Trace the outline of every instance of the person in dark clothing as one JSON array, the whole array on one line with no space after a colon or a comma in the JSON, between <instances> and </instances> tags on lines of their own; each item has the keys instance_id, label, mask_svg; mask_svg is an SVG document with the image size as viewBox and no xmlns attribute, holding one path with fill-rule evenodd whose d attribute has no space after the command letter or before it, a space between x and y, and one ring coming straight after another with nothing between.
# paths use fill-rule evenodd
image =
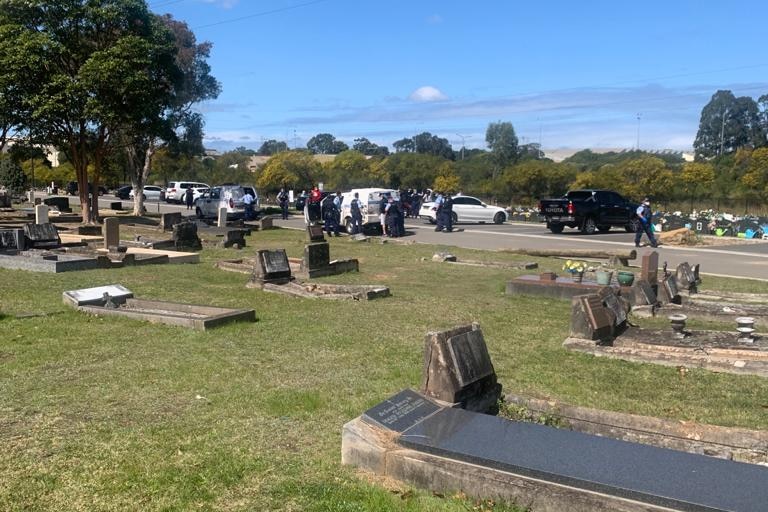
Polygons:
<instances>
[{"instance_id":1,"label":"person in dark clothing","mask_svg":"<svg viewBox=\"0 0 768 512\"><path fill-rule=\"evenodd\" d=\"M194 192L192 187L188 187L186 190L185 195L185 200L186 208L187 210L191 210L193 208L193 204Z\"/></svg>"},{"instance_id":2,"label":"person in dark clothing","mask_svg":"<svg viewBox=\"0 0 768 512\"><path fill-rule=\"evenodd\" d=\"M357 234L362 232L362 206L361 202L359 198L359 193L355 192L354 197L350 203L350 209L352 229L352 235Z\"/></svg>"},{"instance_id":3,"label":"person in dark clothing","mask_svg":"<svg viewBox=\"0 0 768 512\"><path fill-rule=\"evenodd\" d=\"M441 212L443 218L440 223L443 227L442 232L451 232L452 230L453 215L452 214L452 207L453 201L450 194L446 194L442 207Z\"/></svg>"},{"instance_id":4,"label":"person in dark clothing","mask_svg":"<svg viewBox=\"0 0 768 512\"><path fill-rule=\"evenodd\" d=\"M321 207L322 193L316 185L311 191L306 205L307 212L307 216L310 224L314 224L320 220L321 216Z\"/></svg>"},{"instance_id":5,"label":"person in dark clothing","mask_svg":"<svg viewBox=\"0 0 768 512\"><path fill-rule=\"evenodd\" d=\"M277 199L279 203L281 209L282 219L287 221L288 217L288 202L289 196L285 189L281 188L278 194Z\"/></svg>"},{"instance_id":6,"label":"person in dark clothing","mask_svg":"<svg viewBox=\"0 0 768 512\"><path fill-rule=\"evenodd\" d=\"M399 207L392 197L390 196L387 204L385 208L385 217L387 230L389 237L397 237L401 236L399 229Z\"/></svg>"},{"instance_id":7,"label":"person in dark clothing","mask_svg":"<svg viewBox=\"0 0 768 512\"><path fill-rule=\"evenodd\" d=\"M339 213L335 205L334 196L328 194L322 203L322 209L324 224L324 228L329 236L333 235L340 236L338 219L339 217Z\"/></svg>"},{"instance_id":8,"label":"person in dark clothing","mask_svg":"<svg viewBox=\"0 0 768 512\"><path fill-rule=\"evenodd\" d=\"M646 234L652 247L656 248L658 245L653 233L651 225L652 221L652 212L650 206L650 200L646 197L641 205L636 210L636 214L640 222L635 234L635 246L639 248L643 232Z\"/></svg>"}]
</instances>

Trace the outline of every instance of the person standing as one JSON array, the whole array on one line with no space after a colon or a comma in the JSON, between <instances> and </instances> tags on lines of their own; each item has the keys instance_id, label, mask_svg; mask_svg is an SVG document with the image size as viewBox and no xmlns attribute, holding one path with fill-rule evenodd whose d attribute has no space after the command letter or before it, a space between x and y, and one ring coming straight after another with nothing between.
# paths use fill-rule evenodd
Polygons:
<instances>
[{"instance_id":1,"label":"person standing","mask_svg":"<svg viewBox=\"0 0 768 512\"><path fill-rule=\"evenodd\" d=\"M453 201L451 195L447 193L444 200L442 209L443 219L442 223L444 232L452 232L452 226L453 220L452 207Z\"/></svg>"},{"instance_id":2,"label":"person standing","mask_svg":"<svg viewBox=\"0 0 768 512\"><path fill-rule=\"evenodd\" d=\"M194 192L192 187L191 186L186 189L185 194L185 199L186 209L190 211L193 207Z\"/></svg>"},{"instance_id":3,"label":"person standing","mask_svg":"<svg viewBox=\"0 0 768 512\"><path fill-rule=\"evenodd\" d=\"M389 194L385 193L381 195L381 199L379 205L379 216L382 236L387 236L386 215L386 211L388 203L388 195Z\"/></svg>"},{"instance_id":4,"label":"person standing","mask_svg":"<svg viewBox=\"0 0 768 512\"><path fill-rule=\"evenodd\" d=\"M651 246L654 248L659 247L653 233L652 226L652 212L650 206L650 200L646 197L641 205L636 210L636 214L639 220L639 225L635 235L635 246L639 248L643 232L647 235Z\"/></svg>"},{"instance_id":5,"label":"person standing","mask_svg":"<svg viewBox=\"0 0 768 512\"><path fill-rule=\"evenodd\" d=\"M401 236L399 229L399 208L393 197L389 196L385 211L385 220L388 233L388 236L393 237L397 237Z\"/></svg>"},{"instance_id":6,"label":"person standing","mask_svg":"<svg viewBox=\"0 0 768 512\"><path fill-rule=\"evenodd\" d=\"M340 236L339 231L338 214L336 208L336 196L329 195L323 200L322 205L323 218L324 222L324 227L329 237L332 235Z\"/></svg>"},{"instance_id":7,"label":"person standing","mask_svg":"<svg viewBox=\"0 0 768 512\"><path fill-rule=\"evenodd\" d=\"M307 216L310 224L315 224L321 219L321 207L322 193L316 184L311 190L309 196L306 207L307 209Z\"/></svg>"},{"instance_id":8,"label":"person standing","mask_svg":"<svg viewBox=\"0 0 768 512\"><path fill-rule=\"evenodd\" d=\"M245 220L248 221L253 220L255 216L254 213L254 204L255 198L247 189L242 199L244 205L245 213L244 211Z\"/></svg>"},{"instance_id":9,"label":"person standing","mask_svg":"<svg viewBox=\"0 0 768 512\"><path fill-rule=\"evenodd\" d=\"M282 219L287 221L288 217L288 193L286 192L284 187L281 187L280 191L277 197L281 210Z\"/></svg>"},{"instance_id":10,"label":"person standing","mask_svg":"<svg viewBox=\"0 0 768 512\"><path fill-rule=\"evenodd\" d=\"M353 235L358 234L362 232L362 204L359 198L359 193L355 192L353 198L350 203L351 222L352 226L351 230Z\"/></svg>"},{"instance_id":11,"label":"person standing","mask_svg":"<svg viewBox=\"0 0 768 512\"><path fill-rule=\"evenodd\" d=\"M444 226L443 222L444 218L442 214L443 206L444 202L444 198L441 192L437 190L436 195L432 209L436 212L436 226L435 231L438 232L443 230Z\"/></svg>"}]
</instances>

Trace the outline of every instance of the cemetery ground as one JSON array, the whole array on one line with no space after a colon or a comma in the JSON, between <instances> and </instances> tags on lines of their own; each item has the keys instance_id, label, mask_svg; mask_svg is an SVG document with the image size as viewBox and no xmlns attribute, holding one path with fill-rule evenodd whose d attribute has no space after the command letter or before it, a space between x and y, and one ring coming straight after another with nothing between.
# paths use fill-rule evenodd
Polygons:
<instances>
[{"instance_id":1,"label":"cemetery ground","mask_svg":"<svg viewBox=\"0 0 768 512\"><path fill-rule=\"evenodd\" d=\"M213 268L217 260L254 255L255 248L285 248L291 257L301 257L306 233L279 229L252 233L244 250L204 248L200 264L153 266L47 274L0 269L0 459L0 510L319 510L342 511L367 510L522 510L511 505L477 502L460 495L440 496L362 474L339 463L342 425L401 389L420 387L425 332L479 321L504 392L556 399L575 405L726 426L768 430L768 380L757 377L631 363L569 352L561 346L569 331L571 301L504 295L506 280L531 271L448 265L429 261L445 246L360 243L331 238L331 258L359 258L360 272L322 278L318 282L389 285L392 297L373 301L325 301L296 298L245 288L246 276ZM124 285L138 297L255 310L259 322L230 324L204 332L119 318L87 316L62 304L62 291L112 284ZM560 272L561 260L450 248L460 259L516 263L537 261L541 270ZM703 276L703 289L764 292L765 283ZM643 325L662 325L664 320L637 320ZM121 236L132 239L135 233L123 226ZM690 321L691 329L713 325Z\"/></svg>"}]
</instances>

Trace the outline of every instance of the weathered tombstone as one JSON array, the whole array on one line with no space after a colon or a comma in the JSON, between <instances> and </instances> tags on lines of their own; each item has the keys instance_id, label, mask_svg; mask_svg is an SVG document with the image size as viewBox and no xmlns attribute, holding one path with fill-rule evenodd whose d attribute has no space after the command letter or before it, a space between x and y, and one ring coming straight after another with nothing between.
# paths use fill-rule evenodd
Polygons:
<instances>
[{"instance_id":1,"label":"weathered tombstone","mask_svg":"<svg viewBox=\"0 0 768 512\"><path fill-rule=\"evenodd\" d=\"M501 386L497 381L484 338L478 324L473 324L446 331L427 333L425 340L424 361L421 392L426 396L445 402L451 405L478 412L486 412L495 408L501 393Z\"/></svg>"},{"instance_id":2,"label":"weathered tombstone","mask_svg":"<svg viewBox=\"0 0 768 512\"><path fill-rule=\"evenodd\" d=\"M676 270L676 279L680 288L687 291L695 293L697 288L696 285L697 281L693 271L688 262L684 262L679 264Z\"/></svg>"},{"instance_id":3,"label":"weathered tombstone","mask_svg":"<svg viewBox=\"0 0 768 512\"><path fill-rule=\"evenodd\" d=\"M268 216L261 218L260 225L260 229L262 230L266 230L273 229L274 227L273 222L273 218Z\"/></svg>"},{"instance_id":4,"label":"weathered tombstone","mask_svg":"<svg viewBox=\"0 0 768 512\"><path fill-rule=\"evenodd\" d=\"M658 282L658 275L659 257L657 251L653 251L643 255L641 262L641 273L640 278L645 280L651 284L651 286L656 286Z\"/></svg>"},{"instance_id":5,"label":"weathered tombstone","mask_svg":"<svg viewBox=\"0 0 768 512\"><path fill-rule=\"evenodd\" d=\"M609 287L604 287L597 291L605 306L611 313L614 319L615 334L625 329L627 324L627 311L621 300L616 294L613 288Z\"/></svg>"},{"instance_id":6,"label":"weathered tombstone","mask_svg":"<svg viewBox=\"0 0 768 512\"><path fill-rule=\"evenodd\" d=\"M631 288L631 300L633 305L636 306L654 305L658 302L657 295L650 283L644 279L635 280Z\"/></svg>"},{"instance_id":7,"label":"weathered tombstone","mask_svg":"<svg viewBox=\"0 0 768 512\"><path fill-rule=\"evenodd\" d=\"M170 212L161 214L161 222L160 226L163 231L172 231L175 225L182 222L182 216L181 212Z\"/></svg>"},{"instance_id":8,"label":"weathered tombstone","mask_svg":"<svg viewBox=\"0 0 768 512\"><path fill-rule=\"evenodd\" d=\"M604 305L599 295L595 294L573 296L572 303L571 328L571 336L595 341L606 342L612 340L614 333L613 324L613 320L608 310Z\"/></svg>"},{"instance_id":9,"label":"weathered tombstone","mask_svg":"<svg viewBox=\"0 0 768 512\"><path fill-rule=\"evenodd\" d=\"M119 232L119 219L115 217L105 217L102 229L102 235L104 239L104 247L108 249L119 246L120 241Z\"/></svg>"},{"instance_id":10,"label":"weathered tombstone","mask_svg":"<svg viewBox=\"0 0 768 512\"><path fill-rule=\"evenodd\" d=\"M27 245L33 248L45 248L58 247L61 242L56 227L52 224L31 224L29 223L24 225L24 231L26 238L31 242Z\"/></svg>"},{"instance_id":11,"label":"weathered tombstone","mask_svg":"<svg viewBox=\"0 0 768 512\"><path fill-rule=\"evenodd\" d=\"M4 230L0 230L0 251L22 251L26 249L26 241L23 229L6 229Z\"/></svg>"},{"instance_id":12,"label":"weathered tombstone","mask_svg":"<svg viewBox=\"0 0 768 512\"><path fill-rule=\"evenodd\" d=\"M182 222L174 225L173 228L173 240L175 249L180 250L198 250L202 249L202 244L198 234L198 225L194 222Z\"/></svg>"},{"instance_id":13,"label":"weathered tombstone","mask_svg":"<svg viewBox=\"0 0 768 512\"><path fill-rule=\"evenodd\" d=\"M226 227L227 223L227 208L223 207L224 208L219 208L218 213L217 227Z\"/></svg>"},{"instance_id":14,"label":"weathered tombstone","mask_svg":"<svg viewBox=\"0 0 768 512\"><path fill-rule=\"evenodd\" d=\"M257 252L252 281L266 283L284 284L290 282L292 278L289 261L285 249L269 250L262 249Z\"/></svg>"},{"instance_id":15,"label":"weathered tombstone","mask_svg":"<svg viewBox=\"0 0 768 512\"><path fill-rule=\"evenodd\" d=\"M7 191L4 188L0 190L0 208L7 208L11 207L11 198Z\"/></svg>"},{"instance_id":16,"label":"weathered tombstone","mask_svg":"<svg viewBox=\"0 0 768 512\"><path fill-rule=\"evenodd\" d=\"M109 202L109 207L107 207L111 210L117 211L121 211L122 209L122 202L120 201L117 201L113 202Z\"/></svg>"},{"instance_id":17,"label":"weathered tombstone","mask_svg":"<svg viewBox=\"0 0 768 512\"><path fill-rule=\"evenodd\" d=\"M222 245L227 248L231 247L242 248L246 246L245 231L241 230L234 229L226 231L224 235L224 239Z\"/></svg>"},{"instance_id":18,"label":"weathered tombstone","mask_svg":"<svg viewBox=\"0 0 768 512\"><path fill-rule=\"evenodd\" d=\"M321 225L307 225L307 231L308 237L310 242L325 241L323 231Z\"/></svg>"},{"instance_id":19,"label":"weathered tombstone","mask_svg":"<svg viewBox=\"0 0 768 512\"><path fill-rule=\"evenodd\" d=\"M50 207L54 207L60 212L72 212L70 205L68 197L59 197L51 197L43 199L43 204L44 204Z\"/></svg>"},{"instance_id":20,"label":"weathered tombstone","mask_svg":"<svg viewBox=\"0 0 768 512\"><path fill-rule=\"evenodd\" d=\"M700 272L700 264L697 264L693 265L692 270L694 277L695 282L697 285L701 283Z\"/></svg>"},{"instance_id":21,"label":"weathered tombstone","mask_svg":"<svg viewBox=\"0 0 768 512\"><path fill-rule=\"evenodd\" d=\"M39 225L41 224L45 224L49 223L48 213L50 208L46 205L42 204L35 206L35 223Z\"/></svg>"},{"instance_id":22,"label":"weathered tombstone","mask_svg":"<svg viewBox=\"0 0 768 512\"><path fill-rule=\"evenodd\" d=\"M681 299L677 285L677 281L674 275L669 275L664 278L659 288L659 297L663 303L681 304Z\"/></svg>"},{"instance_id":23,"label":"weathered tombstone","mask_svg":"<svg viewBox=\"0 0 768 512\"><path fill-rule=\"evenodd\" d=\"M328 242L314 242L316 243L305 244L304 253L302 264L302 268L307 271L315 270L327 267L330 265L330 248Z\"/></svg>"}]
</instances>

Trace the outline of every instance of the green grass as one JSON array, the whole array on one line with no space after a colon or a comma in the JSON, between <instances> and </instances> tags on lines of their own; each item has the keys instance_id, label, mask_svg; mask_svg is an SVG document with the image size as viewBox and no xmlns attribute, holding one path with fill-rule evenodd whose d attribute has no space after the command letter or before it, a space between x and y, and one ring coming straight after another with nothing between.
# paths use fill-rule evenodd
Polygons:
<instances>
[{"instance_id":1,"label":"green grass","mask_svg":"<svg viewBox=\"0 0 768 512\"><path fill-rule=\"evenodd\" d=\"M475 502L460 495L443 497L405 487L391 488L340 464L340 435L343 424L395 392L420 385L424 333L475 321L481 324L500 381L509 392L556 398L573 404L732 426L768 429L768 380L692 369L683 380L673 368L601 359L562 350L561 343L568 333L570 304L566 301L504 295L505 281L525 271L455 266L423 261L444 246L351 243L345 238L331 240L331 258L359 257L361 272L326 278L324 282L389 285L394 296L372 302L312 301L245 289L246 275L215 270L213 263L219 259L253 255L254 248L284 247L295 258L303 253L304 233L278 229L251 235L246 251L205 249L200 265L171 265L53 274L0 270L0 409L0 510L162 510L417 511L516 510L511 506ZM259 323L228 325L206 333L122 319L89 317L61 304L62 290L120 283L140 297L256 309ZM450 248L459 257L511 262L539 261L543 269L559 271L558 261ZM739 280L739 291L760 291L762 284ZM715 289L726 281L705 276L705 286Z\"/></svg>"}]
</instances>

